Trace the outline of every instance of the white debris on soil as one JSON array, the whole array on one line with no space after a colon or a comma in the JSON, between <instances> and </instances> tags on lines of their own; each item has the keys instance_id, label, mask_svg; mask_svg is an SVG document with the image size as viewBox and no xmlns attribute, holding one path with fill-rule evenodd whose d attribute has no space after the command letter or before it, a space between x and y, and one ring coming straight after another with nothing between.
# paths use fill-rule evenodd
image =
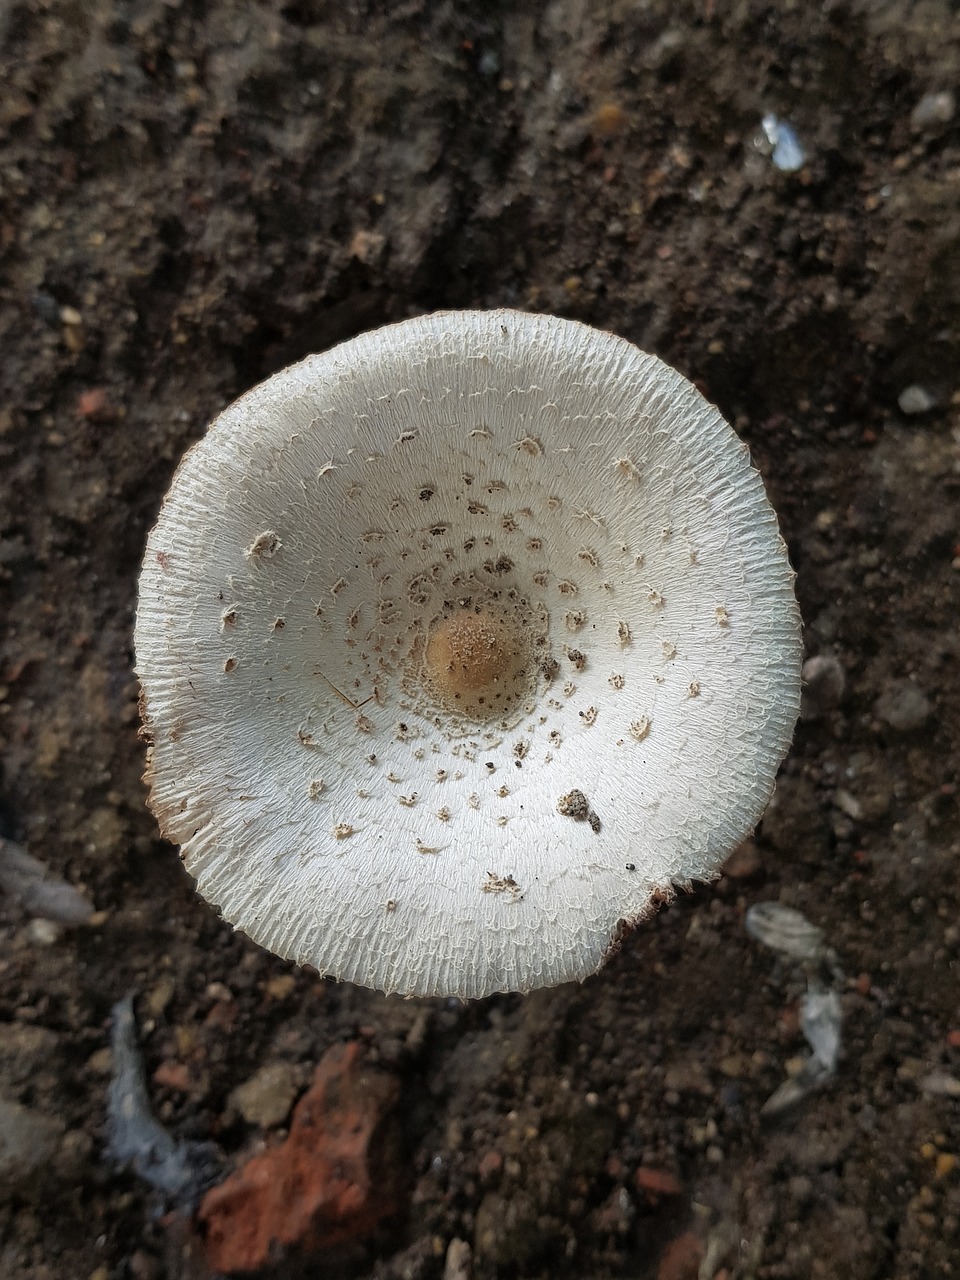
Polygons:
<instances>
[{"instance_id":1,"label":"white debris on soil","mask_svg":"<svg viewBox=\"0 0 960 1280\"><path fill-rule=\"evenodd\" d=\"M50 871L46 865L12 841L0 838L0 889L18 900L30 915L68 926L77 926L87 923L94 914L94 906L84 894Z\"/></svg>"},{"instance_id":2,"label":"white debris on soil","mask_svg":"<svg viewBox=\"0 0 960 1280\"><path fill-rule=\"evenodd\" d=\"M838 1059L841 1041L841 1023L842 1017L839 996L836 990L819 987L812 984L801 1003L800 1012L801 1029L813 1051L813 1057L820 1066L832 1075Z\"/></svg>"},{"instance_id":3,"label":"white debris on soil","mask_svg":"<svg viewBox=\"0 0 960 1280\"><path fill-rule=\"evenodd\" d=\"M762 129L768 143L773 149L771 157L774 165L783 172L795 172L802 168L807 158L804 150L791 126L787 122L780 120L775 114L769 113L762 118Z\"/></svg>"},{"instance_id":4,"label":"white debris on soil","mask_svg":"<svg viewBox=\"0 0 960 1280\"><path fill-rule=\"evenodd\" d=\"M762 902L753 905L746 912L745 925L748 935L758 942L795 960L812 961L820 955L823 947L823 930L809 922L801 912L775 902Z\"/></svg>"},{"instance_id":5,"label":"white debris on soil","mask_svg":"<svg viewBox=\"0 0 960 1280\"><path fill-rule=\"evenodd\" d=\"M218 1149L211 1143L179 1142L156 1120L151 1109L145 1082L142 1058L138 1047L132 995L128 995L116 1003L112 1012L111 1044L114 1073L108 1089L107 1110L108 1153L117 1164L130 1167L145 1181L179 1207L191 1208L205 1189L215 1182L219 1172Z\"/></svg>"},{"instance_id":6,"label":"white debris on soil","mask_svg":"<svg viewBox=\"0 0 960 1280\"><path fill-rule=\"evenodd\" d=\"M832 950L825 944L823 930L812 924L800 911L774 902L753 904L746 914L746 930L751 937L783 955L801 963L807 979L807 990L800 1003L800 1026L812 1052L796 1074L787 1079L767 1100L761 1109L762 1117L773 1119L792 1109L812 1092L829 1082L834 1077L841 1047L842 1010L837 985L842 976ZM826 985L820 977L825 972L831 974L832 982Z\"/></svg>"}]
</instances>

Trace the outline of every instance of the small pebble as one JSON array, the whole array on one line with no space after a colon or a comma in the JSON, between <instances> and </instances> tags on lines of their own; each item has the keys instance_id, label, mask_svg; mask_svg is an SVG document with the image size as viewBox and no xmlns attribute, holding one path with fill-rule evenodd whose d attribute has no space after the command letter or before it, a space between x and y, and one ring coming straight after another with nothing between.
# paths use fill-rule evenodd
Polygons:
<instances>
[{"instance_id":1,"label":"small pebble","mask_svg":"<svg viewBox=\"0 0 960 1280\"><path fill-rule=\"evenodd\" d=\"M143 1012L150 1018L156 1020L162 1016L172 1001L176 989L176 985L173 977L165 974L157 983L143 998Z\"/></svg>"},{"instance_id":2,"label":"small pebble","mask_svg":"<svg viewBox=\"0 0 960 1280\"><path fill-rule=\"evenodd\" d=\"M796 1201L802 1204L807 1202L812 1198L814 1191L813 1183L810 1178L803 1175L794 1175L789 1180L788 1187L791 1197Z\"/></svg>"},{"instance_id":3,"label":"small pebble","mask_svg":"<svg viewBox=\"0 0 960 1280\"><path fill-rule=\"evenodd\" d=\"M102 387L94 387L83 392L77 397L76 409L77 415L81 418L96 422L106 422L116 416L115 411L110 404L106 389Z\"/></svg>"},{"instance_id":4,"label":"small pebble","mask_svg":"<svg viewBox=\"0 0 960 1280\"><path fill-rule=\"evenodd\" d=\"M22 1189L31 1188L48 1172L55 1167L57 1151L63 1136L65 1127L61 1121L15 1103L0 1099L0 1188Z\"/></svg>"},{"instance_id":5,"label":"small pebble","mask_svg":"<svg viewBox=\"0 0 960 1280\"><path fill-rule=\"evenodd\" d=\"M847 816L855 821L861 821L864 816L864 809L858 799L845 789L839 787L833 795L833 802L838 809Z\"/></svg>"},{"instance_id":6,"label":"small pebble","mask_svg":"<svg viewBox=\"0 0 960 1280\"><path fill-rule=\"evenodd\" d=\"M874 711L878 718L899 732L910 732L921 728L929 718L932 712L932 704L920 688L912 681L908 679L891 681L874 705Z\"/></svg>"},{"instance_id":7,"label":"small pebble","mask_svg":"<svg viewBox=\"0 0 960 1280\"><path fill-rule=\"evenodd\" d=\"M911 113L910 122L915 130L950 122L954 115L956 106L955 93L951 90L926 93L918 102Z\"/></svg>"},{"instance_id":8,"label":"small pebble","mask_svg":"<svg viewBox=\"0 0 960 1280\"><path fill-rule=\"evenodd\" d=\"M745 1076L748 1071L748 1062L744 1055L737 1053L722 1056L717 1064L721 1073L729 1079L735 1079Z\"/></svg>"},{"instance_id":9,"label":"small pebble","mask_svg":"<svg viewBox=\"0 0 960 1280\"><path fill-rule=\"evenodd\" d=\"M24 929L24 935L31 944L44 947L53 946L61 939L63 932L63 927L51 920L38 917L30 921Z\"/></svg>"},{"instance_id":10,"label":"small pebble","mask_svg":"<svg viewBox=\"0 0 960 1280\"><path fill-rule=\"evenodd\" d=\"M469 1280L471 1273L472 1251L470 1245L462 1239L454 1238L450 1242L446 1252L443 1275L443 1280Z\"/></svg>"},{"instance_id":11,"label":"small pebble","mask_svg":"<svg viewBox=\"0 0 960 1280\"><path fill-rule=\"evenodd\" d=\"M77 325L65 325L62 331L63 343L72 354L78 354L84 349L84 331L82 327Z\"/></svg>"},{"instance_id":12,"label":"small pebble","mask_svg":"<svg viewBox=\"0 0 960 1280\"><path fill-rule=\"evenodd\" d=\"M481 1181L485 1183L495 1180L502 1171L503 1159L500 1153L494 1150L488 1150L479 1161L478 1172Z\"/></svg>"},{"instance_id":13,"label":"small pebble","mask_svg":"<svg viewBox=\"0 0 960 1280\"><path fill-rule=\"evenodd\" d=\"M90 1055L86 1064L87 1069L91 1074L108 1078L112 1073L113 1067L113 1059L112 1050L107 1046L103 1046Z\"/></svg>"},{"instance_id":14,"label":"small pebble","mask_svg":"<svg viewBox=\"0 0 960 1280\"><path fill-rule=\"evenodd\" d=\"M267 997L276 1000L281 1000L291 996L296 988L296 977L291 974L285 973L271 976L264 985L264 992Z\"/></svg>"},{"instance_id":15,"label":"small pebble","mask_svg":"<svg viewBox=\"0 0 960 1280\"><path fill-rule=\"evenodd\" d=\"M160 1274L158 1262L154 1257L142 1249L138 1249L131 1256L128 1265L128 1269L132 1280L157 1280Z\"/></svg>"},{"instance_id":16,"label":"small pebble","mask_svg":"<svg viewBox=\"0 0 960 1280\"><path fill-rule=\"evenodd\" d=\"M192 1084L189 1068L185 1064L172 1060L165 1060L159 1064L153 1075L153 1079L156 1084L179 1092L186 1093L190 1092Z\"/></svg>"},{"instance_id":17,"label":"small pebble","mask_svg":"<svg viewBox=\"0 0 960 1280\"><path fill-rule=\"evenodd\" d=\"M758 875L763 871L763 864L759 849L754 841L748 838L737 847L724 863L722 870L725 877L735 880L746 880Z\"/></svg>"},{"instance_id":18,"label":"small pebble","mask_svg":"<svg viewBox=\"0 0 960 1280\"><path fill-rule=\"evenodd\" d=\"M273 1063L263 1066L246 1081L233 1090L228 1099L228 1108L239 1114L247 1123L266 1128L276 1127L287 1119L298 1089L296 1068L291 1063Z\"/></svg>"},{"instance_id":19,"label":"small pebble","mask_svg":"<svg viewBox=\"0 0 960 1280\"><path fill-rule=\"evenodd\" d=\"M933 1070L918 1081L921 1092L932 1096L949 1097L955 1098L960 1097L960 1080L946 1072L941 1070Z\"/></svg>"},{"instance_id":20,"label":"small pebble","mask_svg":"<svg viewBox=\"0 0 960 1280\"><path fill-rule=\"evenodd\" d=\"M801 720L811 721L821 717L838 705L842 699L845 687L845 673L839 660L833 654L825 653L809 658L802 666Z\"/></svg>"},{"instance_id":21,"label":"small pebble","mask_svg":"<svg viewBox=\"0 0 960 1280\"><path fill-rule=\"evenodd\" d=\"M936 397L926 388L918 384L913 384L904 389L898 397L898 406L905 415L918 415L928 412L936 406Z\"/></svg>"},{"instance_id":22,"label":"small pebble","mask_svg":"<svg viewBox=\"0 0 960 1280\"><path fill-rule=\"evenodd\" d=\"M59 310L56 300L50 294L40 291L36 291L30 294L30 305L38 316L46 323L51 326L55 325L59 319Z\"/></svg>"},{"instance_id":23,"label":"small pebble","mask_svg":"<svg viewBox=\"0 0 960 1280\"><path fill-rule=\"evenodd\" d=\"M612 137L624 131L629 123L629 118L625 110L616 102L609 101L600 105L594 113L591 123L591 131L594 137Z\"/></svg>"}]
</instances>

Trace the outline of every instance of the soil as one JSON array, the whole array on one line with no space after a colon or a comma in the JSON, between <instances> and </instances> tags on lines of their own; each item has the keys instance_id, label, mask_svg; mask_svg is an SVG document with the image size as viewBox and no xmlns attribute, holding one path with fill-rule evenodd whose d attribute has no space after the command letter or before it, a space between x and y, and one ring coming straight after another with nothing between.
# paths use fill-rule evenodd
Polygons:
<instances>
[{"instance_id":1,"label":"soil","mask_svg":"<svg viewBox=\"0 0 960 1280\"><path fill-rule=\"evenodd\" d=\"M960 1041L957 778L960 767L960 117L950 93L960 77L960 18L949 0L840 0L815 6L747 0L534 0L530 3L170 0L12 0L0 10L0 736L4 833L92 898L98 914L82 929L39 928L12 897L0 898L0 1094L63 1135L40 1172L0 1190L0 1274L7 1280L143 1280L203 1274L199 1252L141 1179L111 1162L104 1145L111 1005L133 990L153 1108L177 1140L214 1141L230 1160L261 1136L226 1100L264 1064L286 1064L298 1089L327 1047L354 1038L402 1083L404 1210L335 1263L344 1275L388 1279L696 1276L762 1280L955 1276L960 1266ZM846 677L841 701L800 724L770 814L722 879L661 910L585 985L479 1002L399 1001L292 969L233 932L200 900L144 805L131 629L143 541L179 457L217 410L275 369L364 329L430 308L502 305L562 313L615 331L681 368L735 422L765 477L796 567L808 655L835 655ZM745 908L769 898L797 908L823 929L842 969L843 1053L835 1079L774 1123L760 1107L807 1051L796 1017L803 976L746 935ZM769 111L791 124L807 156L798 172L777 169L760 126Z\"/></svg>"}]
</instances>

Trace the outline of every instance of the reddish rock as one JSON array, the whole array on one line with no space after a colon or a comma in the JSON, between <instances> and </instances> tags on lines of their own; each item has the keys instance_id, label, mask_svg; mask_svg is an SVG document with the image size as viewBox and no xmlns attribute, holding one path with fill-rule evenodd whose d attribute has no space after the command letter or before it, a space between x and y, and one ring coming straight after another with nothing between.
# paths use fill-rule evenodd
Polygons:
<instances>
[{"instance_id":1,"label":"reddish rock","mask_svg":"<svg viewBox=\"0 0 960 1280\"><path fill-rule=\"evenodd\" d=\"M204 1019L203 1025L208 1028L219 1031L231 1031L236 1023L239 1012L239 1002L234 999L216 1002L211 1008Z\"/></svg>"},{"instance_id":2,"label":"reddish rock","mask_svg":"<svg viewBox=\"0 0 960 1280\"><path fill-rule=\"evenodd\" d=\"M648 1200L655 1201L663 1198L676 1197L682 1195L682 1187L678 1179L668 1172L654 1168L641 1166L636 1171L635 1178L638 1189L645 1195Z\"/></svg>"},{"instance_id":3,"label":"reddish rock","mask_svg":"<svg viewBox=\"0 0 960 1280\"><path fill-rule=\"evenodd\" d=\"M781 1035L781 1039L794 1039L800 1032L800 1012L798 1003L794 1002L784 1007L779 1014L778 1022Z\"/></svg>"},{"instance_id":4,"label":"reddish rock","mask_svg":"<svg viewBox=\"0 0 960 1280\"><path fill-rule=\"evenodd\" d=\"M182 1092L189 1092L191 1088L191 1079L189 1069L185 1064L172 1060L165 1060L159 1064L153 1075L153 1080L158 1084Z\"/></svg>"},{"instance_id":5,"label":"reddish rock","mask_svg":"<svg viewBox=\"0 0 960 1280\"><path fill-rule=\"evenodd\" d=\"M394 1144L384 1141L388 1114L399 1092L396 1079L363 1065L361 1046L355 1042L330 1048L317 1067L312 1085L295 1108L287 1139L253 1158L205 1196L197 1215L205 1234L208 1261L217 1272L253 1271L290 1253L304 1254L348 1243L364 1236L399 1207L399 1180L386 1155Z\"/></svg>"},{"instance_id":6,"label":"reddish rock","mask_svg":"<svg viewBox=\"0 0 960 1280\"><path fill-rule=\"evenodd\" d=\"M77 400L77 410L78 416L97 422L105 422L114 420L116 416L116 411L109 401L106 389L102 387L95 387L81 393Z\"/></svg>"},{"instance_id":7,"label":"reddish rock","mask_svg":"<svg viewBox=\"0 0 960 1280\"><path fill-rule=\"evenodd\" d=\"M704 1253L703 1243L693 1231L687 1231L669 1243L661 1255L656 1280L697 1280Z\"/></svg>"},{"instance_id":8,"label":"reddish rock","mask_svg":"<svg viewBox=\"0 0 960 1280\"><path fill-rule=\"evenodd\" d=\"M483 1183L488 1183L494 1180L500 1175L503 1165L503 1159L500 1153L494 1150L488 1150L479 1161L478 1169L479 1177Z\"/></svg>"}]
</instances>

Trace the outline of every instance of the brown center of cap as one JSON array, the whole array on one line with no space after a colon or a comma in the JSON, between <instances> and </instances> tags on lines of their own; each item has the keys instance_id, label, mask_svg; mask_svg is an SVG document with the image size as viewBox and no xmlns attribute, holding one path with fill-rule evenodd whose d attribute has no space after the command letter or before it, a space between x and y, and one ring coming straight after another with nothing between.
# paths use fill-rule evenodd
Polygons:
<instances>
[{"instance_id":1,"label":"brown center of cap","mask_svg":"<svg viewBox=\"0 0 960 1280\"><path fill-rule=\"evenodd\" d=\"M466 713L483 716L503 711L514 701L524 684L523 675L529 651L515 621L509 616L484 606L473 606L440 618L433 624L425 647L424 666L428 681L442 700Z\"/></svg>"}]
</instances>

